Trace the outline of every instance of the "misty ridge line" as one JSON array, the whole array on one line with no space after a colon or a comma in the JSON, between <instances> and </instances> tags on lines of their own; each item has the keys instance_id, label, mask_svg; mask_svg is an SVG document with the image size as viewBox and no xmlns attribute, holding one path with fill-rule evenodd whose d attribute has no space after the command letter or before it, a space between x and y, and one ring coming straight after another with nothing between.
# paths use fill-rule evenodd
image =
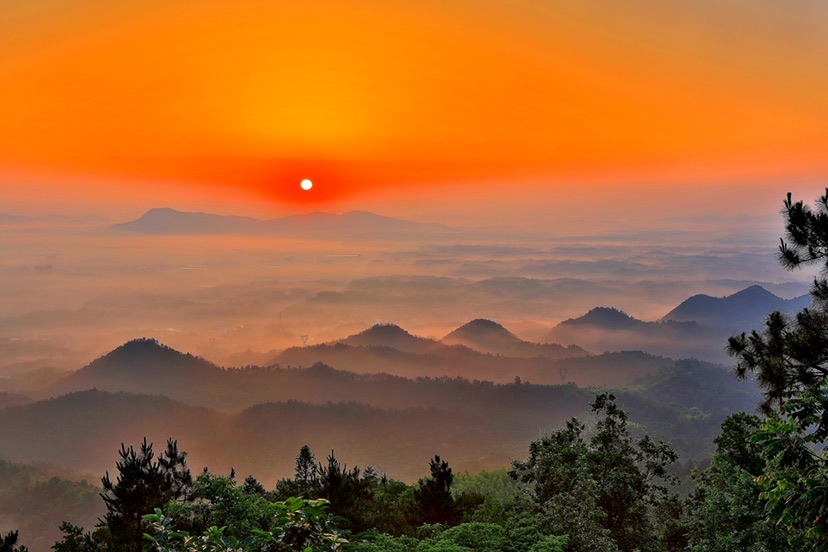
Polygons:
<instances>
[{"instance_id":1,"label":"misty ridge line","mask_svg":"<svg viewBox=\"0 0 828 552\"><path fill-rule=\"evenodd\" d=\"M518 377L544 384L567 382L562 369L574 369L568 379L581 385L628 383L652 373L652 369L635 369L627 363L627 373L622 377L585 378L581 371L597 356L586 348L569 343L566 347L557 342L535 343L523 340L498 323L484 319L476 319L448 333L441 341L415 336L395 324L378 324L351 336L309 346L290 347L274 354L264 368L253 368L257 363L246 363L248 371L264 371L285 366L335 366L343 371L363 374L384 373L405 377L460 377L504 383ZM635 319L616 309L597 307L580 318L565 320L549 332L549 337L570 337L585 342L590 340L590 331L597 332L597 340L606 341L616 332L629 351L631 343L646 343L639 351L667 357L657 346L669 345L670 340L683 343L695 337L694 347L723 340L729 326L750 320L758 324L766 313L774 309L799 310L807 296L796 300L784 300L758 286L753 286L721 299L700 295L689 298L657 322L645 322ZM65 383L84 372L92 372L106 358L146 343L161 351L177 352L153 339L141 339L131 341L61 380ZM178 376L186 379L204 376L221 367L186 353L185 371L177 370ZM703 327L695 319L724 323L724 328ZM158 367L151 364L140 371L150 376ZM611 350L598 356L604 362ZM70 385L69 389L79 389L78 385ZM169 362L161 359L159 367ZM60 381L54 389L62 389Z\"/></svg>"},{"instance_id":2,"label":"misty ridge line","mask_svg":"<svg viewBox=\"0 0 828 552\"><path fill-rule=\"evenodd\" d=\"M259 219L245 216L212 214L200 212L185 212L167 208L153 208L135 220L112 225L113 229L138 233L157 234L202 234L297 233L315 235L320 234L389 232L404 233L424 232L429 233L458 231L456 228L440 224L417 222L379 215L366 211L351 211L341 214L334 214L316 211L307 214L293 215L270 219Z\"/></svg>"},{"instance_id":3,"label":"misty ridge line","mask_svg":"<svg viewBox=\"0 0 828 552\"><path fill-rule=\"evenodd\" d=\"M33 459L30 449L54 446L48 439L31 438L30 423L53 424L56 429L77 423L96 428L95 448L108 444L104 436L115 431L164 433L174 432L181 440L198 443L191 449L200 456L235 447L215 447L216 434L222 442L233 442L244 427L243 435L270 435L274 440L263 453L260 438L244 444L257 450L256 469L271 472L290 460L289 453L276 445L289 435L291 441L328 438L344 449L382 450L381 443L363 443L366 424L388 437L402 431L421 445L434 438L422 416L437 421L449 412L453 423L443 428L449 432L444 449L453 450L472 469L489 469L505 461L503 450L482 465L466 447L481 439L490 444L493 439L513 452L525 446L524 440L535 436L539 427L552 427L569 414L583 410L593 392L583 385L542 384L538 379L515 377L515 365L511 361L500 384L481 378L440 376L411 378L390 374L358 374L319 363L306 368L254 367L223 369L201 358L179 352L150 338L130 341L36 394L43 398L25 399L11 394L0 397L0 427L6 436L21 436L6 443L0 450L14 451L13 460ZM672 435L663 424L676 424L687 416L686 410L694 408L717 414L703 418L704 436L716 430L724 399L730 407L755 404L755 389L735 381L723 366L691 360L677 361L640 353L617 353L566 359L570 379L592 374L592 386L623 389L624 402L633 408L636 418L653 431ZM93 453L74 441L66 449L82 456L71 462L77 469L96 461ZM392 454L395 460L384 460L404 472L416 467ZM469 429L495 424L484 436ZM656 403L672 404L670 417ZM211 436L203 434L205 419L210 419ZM558 365L554 365L553 376L558 380ZM22 449L12 445L17 442L25 444ZM699 392L685 393L695 387Z\"/></svg>"},{"instance_id":4,"label":"misty ridge line","mask_svg":"<svg viewBox=\"0 0 828 552\"><path fill-rule=\"evenodd\" d=\"M719 298L701 294L691 296L658 320L646 322L627 315L624 311L610 307L595 307L582 316L564 320L548 332L549 339L541 343L523 340L496 322L486 319L476 319L450 332L441 339L426 338L415 336L393 323L376 324L356 334L313 345L310 349L343 344L353 346L386 347L404 352L420 354L433 354L441 352L448 346L456 345L484 354L501 356L562 358L590 355L589 348L585 349L575 342L579 333L591 328L613 331L651 330L655 328L674 329L691 335L695 332L718 338L725 332L748 326L758 326L764 315L773 310L796 312L810 304L809 296L805 295L789 300L783 299L756 284L731 295ZM571 327L575 332L565 333ZM290 347L281 352L298 348Z\"/></svg>"},{"instance_id":5,"label":"misty ridge line","mask_svg":"<svg viewBox=\"0 0 828 552\"><path fill-rule=\"evenodd\" d=\"M775 309L785 312L794 312L809 305L809 296L803 296L790 300L782 299L758 286L753 286L722 298L701 294L690 297L664 315L650 322L639 320L616 308L596 307L579 317L566 319L550 329L537 332L533 340L524 340L491 319L477 319L446 332L442 338L430 339L413 336L399 326L385 323L380 327L374 326L347 337L334 337L308 348L289 346L260 353L249 350L228 355L219 354L220 364L227 366L280 364L311 365L320 362L336 365L341 362L349 369L360 371L359 360L387 363L405 375L416 375L419 369L433 376L441 375L440 368L447 370L446 374L463 375L451 357L474 357L484 364L486 377L503 380L502 372L494 367L492 355L518 359L524 366L536 359L530 373L540 370L541 358L551 360L597 353L636 350L672 358L698 358L711 362L728 363L723 344L731 334L745 328L759 327L765 314ZM24 359L44 347L43 354L55 359L65 354L60 345L23 338L6 338L0 343L10 356ZM357 352L345 346L384 348L389 351ZM444 360L434 363L424 358L436 356ZM156 332L140 331L137 335L160 335ZM209 351L198 352L203 356L212 357ZM541 381L553 383L558 380L545 378ZM459 352L457 346L469 349L464 353ZM70 358L79 358L75 352Z\"/></svg>"}]
</instances>

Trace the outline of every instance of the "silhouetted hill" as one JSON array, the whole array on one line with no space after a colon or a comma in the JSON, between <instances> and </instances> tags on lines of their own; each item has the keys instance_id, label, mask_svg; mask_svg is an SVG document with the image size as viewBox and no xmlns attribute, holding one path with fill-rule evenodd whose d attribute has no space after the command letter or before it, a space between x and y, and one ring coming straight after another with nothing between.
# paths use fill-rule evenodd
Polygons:
<instances>
[{"instance_id":1,"label":"silhouetted hill","mask_svg":"<svg viewBox=\"0 0 828 552\"><path fill-rule=\"evenodd\" d=\"M754 285L728 296L719 298L701 294L690 297L662 318L665 321L695 321L701 324L714 327L725 328L732 331L745 331L760 327L765 316L775 310L792 314L810 306L810 295L805 295L789 300L780 298L758 285Z\"/></svg>"},{"instance_id":2,"label":"silhouetted hill","mask_svg":"<svg viewBox=\"0 0 828 552\"><path fill-rule=\"evenodd\" d=\"M579 356L587 356L587 352L575 345L564 347L556 343L540 344L524 341L501 325L490 320L482 319L475 319L451 332L443 338L442 342L451 345L462 345L481 352L511 357L526 358L543 357L553 359L558 359Z\"/></svg>"},{"instance_id":3,"label":"silhouetted hill","mask_svg":"<svg viewBox=\"0 0 828 552\"><path fill-rule=\"evenodd\" d=\"M669 360L641 353L635 362L626 362L626 358L619 354L573 357L554 359L536 356L529 358L511 357L482 353L461 345L449 345L439 344L442 348L428 354L409 353L389 347L355 347L341 343L332 345L324 344L308 347L297 347L287 349L274 358L272 363L284 366L308 366L320 362L338 369L363 374L382 372L410 378L422 376L438 377L443 376L485 380L503 383L513 381L516 376L533 383L554 384L561 382L560 369L565 366L569 372L565 381L587 386L620 386L632 384L660 369L661 365Z\"/></svg>"},{"instance_id":4,"label":"silhouetted hill","mask_svg":"<svg viewBox=\"0 0 828 552\"><path fill-rule=\"evenodd\" d=\"M134 392L151 393L177 394L192 388L207 379L220 377L223 373L222 369L203 359L179 352L158 342L154 339L143 338L130 341L65 377L46 389L52 395L93 388L116 391L126 390Z\"/></svg>"},{"instance_id":5,"label":"silhouetted hill","mask_svg":"<svg viewBox=\"0 0 828 552\"><path fill-rule=\"evenodd\" d=\"M589 311L584 315L578 318L565 320L560 324L565 325L590 325L615 330L622 329L626 330L639 328L647 323L629 316L626 312L610 307L596 307Z\"/></svg>"},{"instance_id":6,"label":"silhouetted hill","mask_svg":"<svg viewBox=\"0 0 828 552\"><path fill-rule=\"evenodd\" d=\"M314 403L352 400L383 407L407 407L436 405L453 398L418 394L403 383L414 378L461 378L507 383L517 378L537 384L556 384L572 382L584 386L622 386L633 385L673 364L671 360L639 352L628 352L556 359L540 357L522 358L485 354L460 345L449 345L412 336L397 326L384 325L374 327L348 339L363 340L368 346L355 346L339 343L286 349L266 367L250 366L238 369L222 369L203 359L178 352L151 339L132 340L34 395L48 397L89 389L138 393L161 393L183 403L230 411L238 411L260 402L296 399ZM377 340L412 349L425 348L425 353L406 352L389 346L373 345ZM561 368L566 368L565 378L561 377Z\"/></svg>"},{"instance_id":7,"label":"silhouetted hill","mask_svg":"<svg viewBox=\"0 0 828 552\"><path fill-rule=\"evenodd\" d=\"M563 321L547 333L547 339L567 343L577 343L589 349L597 351L616 351L630 349L635 349L658 355L668 356L672 358L686 358L691 357L714 362L726 362L728 358L724 351L724 344L730 334L719 329L706 327L694 322L678 322L674 321L646 322L630 316L624 312L615 308L597 307L580 317Z\"/></svg>"},{"instance_id":8,"label":"silhouetted hill","mask_svg":"<svg viewBox=\"0 0 828 552\"><path fill-rule=\"evenodd\" d=\"M302 215L294 215L281 218L266 220L237 216L229 216L201 213L183 212L168 208L155 208L133 221L112 225L118 230L149 234L278 234L304 236L317 236L324 235L334 237L357 235L377 237L389 234L446 231L447 227L386 217L363 211L353 211L338 215L318 212Z\"/></svg>"},{"instance_id":9,"label":"silhouetted hill","mask_svg":"<svg viewBox=\"0 0 828 552\"><path fill-rule=\"evenodd\" d=\"M112 468L120 442L137 444L145 435L161 449L167 436L177 438L182 449L190 452L189 463L194 472L206 464L221 474L234 466L240 474L252 473L265 482L291 474L296 451L306 443L321 456L333 447L341 460L364 466L370 463L393 476L413 480L424 475L429 458L435 453L450 458L453 466L471 471L501 468L512 458L525 456L528 443L542 431L555 427L571 416L585 416L594 391L570 385L499 384L456 378L421 378L414 380L385 375L356 375L319 365L306 369L253 368L230 370L214 391L224 396L241 396L261 388L275 397L233 415L182 404L164 396L90 390L0 410L0 457L18 461L45 460L96 474ZM758 395L753 384L734 380L724 367L694 362L676 362L635 352L572 359L571 373L610 364L625 369L650 364L657 369L637 387L616 391L637 428L678 440L684 458L703 459L710 451L712 440L726 414L754 403ZM302 401L281 398L293 394Z\"/></svg>"},{"instance_id":10,"label":"silhouetted hill","mask_svg":"<svg viewBox=\"0 0 828 552\"><path fill-rule=\"evenodd\" d=\"M441 343L434 340L415 336L395 324L377 324L359 333L348 337L337 342L354 347L386 347L405 352L421 354L426 354L438 351L443 348Z\"/></svg>"},{"instance_id":11,"label":"silhouetted hill","mask_svg":"<svg viewBox=\"0 0 828 552\"><path fill-rule=\"evenodd\" d=\"M16 406L30 403L33 400L26 396L16 393L4 392L0 392L0 409L2 409L11 406Z\"/></svg>"},{"instance_id":12,"label":"silhouetted hill","mask_svg":"<svg viewBox=\"0 0 828 552\"><path fill-rule=\"evenodd\" d=\"M115 452L121 442L138 442L144 436L163 444L168 436L173 436L188 444L188 449L193 450L197 435L204 435L205 429L213 434L221 431L223 416L204 408L185 406L164 396L126 393L112 393L96 390L90 390L68 394L55 398L0 410L0 457L20 462L44 461L98 474L112 468L116 459Z\"/></svg>"},{"instance_id":13,"label":"silhouetted hill","mask_svg":"<svg viewBox=\"0 0 828 552\"><path fill-rule=\"evenodd\" d=\"M248 366L236 369L221 369L201 359L180 353L150 340L139 340L127 344L64 379L60 385L46 388L38 396L51 396L82 389L97 389L138 393L161 393L183 403L234 412L258 403L296 399L316 404L334 401L353 401L386 408L436 407L452 402L456 398L418 384L425 376L433 379L462 378L508 383L518 376L524 381L547 384L572 382L585 386L622 386L635 384L671 366L673 361L639 352L627 352L554 360L538 357L525 359L484 354L459 345L451 346L435 342L441 354L417 354L379 346L353 347L342 343L289 349L280 354L275 363L267 367ZM148 362L155 368L148 377L146 368ZM402 329L381 328L399 335ZM561 368L566 368L565 378L561 379ZM148 361L152 357L161 357L157 362Z\"/></svg>"},{"instance_id":14,"label":"silhouetted hill","mask_svg":"<svg viewBox=\"0 0 828 552\"><path fill-rule=\"evenodd\" d=\"M150 210L135 221L112 225L115 229L134 232L152 234L209 234L263 232L262 221L250 217L226 216L203 213L183 212L167 208L155 208Z\"/></svg>"}]
</instances>

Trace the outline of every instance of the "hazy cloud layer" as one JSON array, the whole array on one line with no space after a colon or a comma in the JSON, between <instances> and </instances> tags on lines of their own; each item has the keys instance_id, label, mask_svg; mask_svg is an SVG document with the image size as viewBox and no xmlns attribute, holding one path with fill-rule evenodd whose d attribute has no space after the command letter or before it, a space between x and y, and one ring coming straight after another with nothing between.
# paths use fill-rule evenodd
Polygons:
<instances>
[{"instance_id":1,"label":"hazy cloud layer","mask_svg":"<svg viewBox=\"0 0 828 552\"><path fill-rule=\"evenodd\" d=\"M4 218L0 235L0 353L0 375L15 376L40 367L70 369L133 337L152 336L222 363L239 363L242 350L257 355L307 342L316 344L356 333L378 322L393 322L417 334L438 338L472 319L485 318L500 322L526 340L541 341L555 324L599 306L615 306L642 320L656 320L694 294L727 295L756 282L787 298L806 292L808 273L787 273L778 267L772 247L732 246L718 240L714 249L699 243L698 235L670 234L651 244L639 236L557 238L524 230L459 228L454 234L428 233L400 240L379 231L359 239L310 239L305 235L276 237L257 235L141 235L115 230L96 218Z\"/></svg>"}]
</instances>

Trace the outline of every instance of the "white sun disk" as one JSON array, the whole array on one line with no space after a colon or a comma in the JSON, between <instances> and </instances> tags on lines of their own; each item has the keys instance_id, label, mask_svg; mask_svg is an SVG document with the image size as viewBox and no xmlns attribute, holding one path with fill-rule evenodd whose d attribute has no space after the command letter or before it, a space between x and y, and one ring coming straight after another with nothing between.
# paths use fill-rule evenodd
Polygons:
<instances>
[{"instance_id":1,"label":"white sun disk","mask_svg":"<svg viewBox=\"0 0 828 552\"><path fill-rule=\"evenodd\" d=\"M311 180L307 179L303 179L300 184L301 188L306 191L310 190L313 186L313 184Z\"/></svg>"}]
</instances>

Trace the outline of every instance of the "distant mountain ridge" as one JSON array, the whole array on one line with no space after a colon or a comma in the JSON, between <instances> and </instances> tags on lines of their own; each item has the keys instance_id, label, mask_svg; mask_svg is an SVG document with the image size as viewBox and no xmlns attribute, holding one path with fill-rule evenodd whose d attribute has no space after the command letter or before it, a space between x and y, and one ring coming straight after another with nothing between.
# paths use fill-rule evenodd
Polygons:
<instances>
[{"instance_id":1,"label":"distant mountain ridge","mask_svg":"<svg viewBox=\"0 0 828 552\"><path fill-rule=\"evenodd\" d=\"M547 339L565 343L576 343L596 352L607 351L640 350L673 358L698 358L713 362L727 362L728 358L724 352L723 345L729 333L720 329L707 327L694 321L666 321L650 322L639 320L618 309L609 307L595 307L580 317L564 320L546 334Z\"/></svg>"},{"instance_id":2,"label":"distant mountain ridge","mask_svg":"<svg viewBox=\"0 0 828 552\"><path fill-rule=\"evenodd\" d=\"M577 345L572 345L565 347L557 343L534 343L523 340L496 322L485 319L475 319L447 334L441 341L450 345L462 345L484 353L523 358L545 357L555 359L572 357L587 356L589 353Z\"/></svg>"},{"instance_id":3,"label":"distant mountain ridge","mask_svg":"<svg viewBox=\"0 0 828 552\"><path fill-rule=\"evenodd\" d=\"M341 235L381 235L385 233L404 233L446 231L449 227L427 223L422 223L382 216L365 211L353 211L340 214L333 214L318 212L266 220L249 217L220 215L197 212L183 212L168 208L153 208L136 220L113 225L113 229L148 234L258 234Z\"/></svg>"},{"instance_id":4,"label":"distant mountain ridge","mask_svg":"<svg viewBox=\"0 0 828 552\"><path fill-rule=\"evenodd\" d=\"M629 315L624 311L611 307L595 307L579 318L565 320L560 324L565 325L593 325L602 327L608 329L626 329L639 328L646 325L646 322L637 319Z\"/></svg>"},{"instance_id":5,"label":"distant mountain ridge","mask_svg":"<svg viewBox=\"0 0 828 552\"><path fill-rule=\"evenodd\" d=\"M427 354L436 352L444 346L437 341L412 335L398 325L392 324L375 324L375 325L359 333L337 341L337 342L354 347L388 347L403 352L419 354Z\"/></svg>"},{"instance_id":6,"label":"distant mountain ridge","mask_svg":"<svg viewBox=\"0 0 828 552\"><path fill-rule=\"evenodd\" d=\"M663 317L661 321L694 321L704 325L736 331L746 331L760 327L765 316L775 310L792 314L810 306L810 295L805 295L789 300L778 297L757 284L725 297L713 297L701 294L690 297Z\"/></svg>"},{"instance_id":7,"label":"distant mountain ridge","mask_svg":"<svg viewBox=\"0 0 828 552\"><path fill-rule=\"evenodd\" d=\"M190 455L191 466L218 465L221 471L235 469L272 479L291 472L298 447L307 443L316 451L331 447L356 464L376 463L395 474L413 480L422 474L422 459L436 448L469 470L492 469L525 452L526 445L541 428L554 427L570 416L586 412L594 391L571 385L535 385L517 381L502 384L449 377L407 379L384 375L356 375L319 365L306 369L263 368L226 371L204 391L213 398L252 401L231 412L219 412L212 406L182 400L171 393L138 394L133 391L86 390L0 410L0 456L19 462L56 457L64 466L97 472L111 468L119 443L138 443L144 436L159 445L172 435ZM750 409L759 395L755 386L736 381L724 367L695 361L669 361L638 352L584 357L569 365L572 371L609 364L609 370L628 370L649 362L656 370L636 389L616 389L620 404L630 412L630 419L642 424L654 435L677 435L680 428L684 433L686 451L704 458L723 418L731 412ZM497 444L490 455L480 455L480 438ZM201 380L192 380L192 386L203 385Z\"/></svg>"},{"instance_id":8,"label":"distant mountain ridge","mask_svg":"<svg viewBox=\"0 0 828 552\"><path fill-rule=\"evenodd\" d=\"M580 317L565 320L545 334L548 340L564 343L576 343L596 352L636 349L673 358L699 358L706 361L726 363L731 361L723 349L728 337L732 334L761 327L764 317L775 309L792 315L810 305L810 295L805 295L788 300L776 296L759 285L753 285L725 297L713 297L701 294L686 299L658 321L652 322L639 320L619 309L608 307L595 307Z\"/></svg>"}]
</instances>

